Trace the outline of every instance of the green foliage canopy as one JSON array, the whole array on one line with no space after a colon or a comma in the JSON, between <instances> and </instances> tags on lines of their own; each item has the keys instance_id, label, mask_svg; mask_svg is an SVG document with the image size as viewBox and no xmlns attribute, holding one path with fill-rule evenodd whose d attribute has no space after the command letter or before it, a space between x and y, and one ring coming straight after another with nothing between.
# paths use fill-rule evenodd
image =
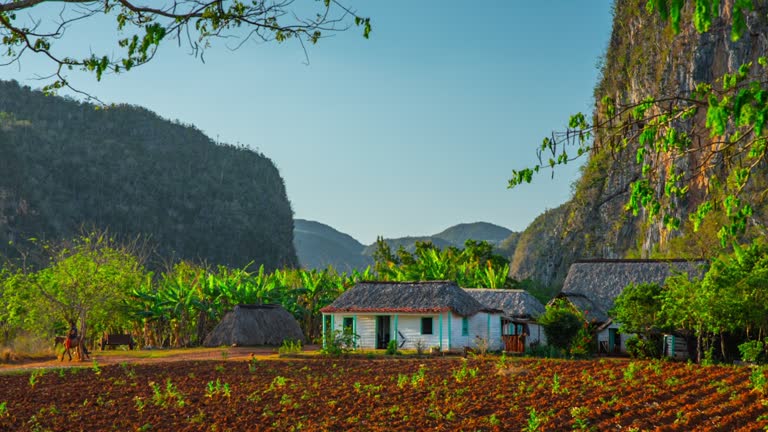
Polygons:
<instances>
[{"instance_id":1,"label":"green foliage canopy","mask_svg":"<svg viewBox=\"0 0 768 432\"><path fill-rule=\"evenodd\" d=\"M549 344L564 351L568 350L581 329L585 326L586 322L583 316L578 312L564 299L555 299L551 304L547 305L545 313L538 317L537 322L543 327Z\"/></svg>"},{"instance_id":2,"label":"green foliage canopy","mask_svg":"<svg viewBox=\"0 0 768 432\"><path fill-rule=\"evenodd\" d=\"M623 289L622 293L616 298L613 309L608 313L614 320L620 323L620 331L623 333L639 333L643 335L645 339L649 339L651 330L658 327L659 323L661 308L661 300L662 288L659 284L653 283L642 283L640 284L631 284Z\"/></svg>"},{"instance_id":3,"label":"green foliage canopy","mask_svg":"<svg viewBox=\"0 0 768 432\"><path fill-rule=\"evenodd\" d=\"M402 281L439 280L454 280L461 287L495 288L513 288L517 282L509 277L509 262L502 256L493 253L493 247L486 241L466 240L464 249L448 247L441 250L430 242L416 242L416 249L412 254L402 247L394 254L384 238L378 237L374 254L376 272L381 280Z\"/></svg>"},{"instance_id":4,"label":"green foliage canopy","mask_svg":"<svg viewBox=\"0 0 768 432\"><path fill-rule=\"evenodd\" d=\"M306 43L315 44L322 38L353 26L362 27L365 39L372 31L370 18L360 16L347 6L336 0L305 2L300 7L290 0L279 0L270 2L230 0L187 0L140 2L129 0L68 0L56 9L46 7L46 0L26 0L0 2L0 57L3 64L12 64L31 53L49 62L52 68L44 91L51 92L70 85L66 74L73 69L92 73L98 81L107 73L117 74L129 71L152 60L162 44L172 39L188 45L194 55L203 58L204 51L217 39L237 40L236 49L250 40L283 42L297 39L302 46ZM87 32L104 21L110 21L117 34L113 47L98 53L84 48L81 55L71 55L72 49L66 45L70 33L79 30Z\"/></svg>"}]
</instances>

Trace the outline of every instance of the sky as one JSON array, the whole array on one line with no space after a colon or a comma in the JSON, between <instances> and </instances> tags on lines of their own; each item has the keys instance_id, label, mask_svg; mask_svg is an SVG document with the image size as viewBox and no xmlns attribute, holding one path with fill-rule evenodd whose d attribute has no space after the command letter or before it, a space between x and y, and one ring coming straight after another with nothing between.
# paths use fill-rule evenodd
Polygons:
<instances>
[{"instance_id":1,"label":"sky","mask_svg":"<svg viewBox=\"0 0 768 432\"><path fill-rule=\"evenodd\" d=\"M535 149L553 130L562 130L573 112L591 113L600 57L605 53L611 30L611 0L492 0L476 3L453 0L349 1L361 16L371 16L373 31L367 41L358 27L335 35L303 50L298 43L268 44L249 43L234 51L219 43L206 51L204 63L173 42L164 46L149 65L96 82L91 75L74 74L69 77L76 86L108 103L125 103L144 106L162 117L194 125L216 141L246 145L268 156L280 170L295 217L323 222L369 245L379 236L390 237L434 234L458 223L486 221L520 232L538 215L568 200L579 163L536 178L532 184L506 189L511 172L537 163ZM0 79L15 79L34 88L42 85L33 78L49 69L38 59L24 58L20 64L0 69ZM72 32L66 43L99 51L102 32L114 32L114 26L98 24L86 32Z\"/></svg>"}]
</instances>

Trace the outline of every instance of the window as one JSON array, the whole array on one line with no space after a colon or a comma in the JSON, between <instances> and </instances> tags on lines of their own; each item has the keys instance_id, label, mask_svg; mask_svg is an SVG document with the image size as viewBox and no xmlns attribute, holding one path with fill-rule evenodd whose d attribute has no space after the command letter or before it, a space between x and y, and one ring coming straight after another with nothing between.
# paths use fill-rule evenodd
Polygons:
<instances>
[{"instance_id":1,"label":"window","mask_svg":"<svg viewBox=\"0 0 768 432\"><path fill-rule=\"evenodd\" d=\"M432 335L433 333L433 318L431 317L422 317L421 320L421 334L424 335Z\"/></svg>"},{"instance_id":2,"label":"window","mask_svg":"<svg viewBox=\"0 0 768 432\"><path fill-rule=\"evenodd\" d=\"M468 319L467 317L463 317L462 320L462 336L468 336L469 334L469 326Z\"/></svg>"},{"instance_id":3,"label":"window","mask_svg":"<svg viewBox=\"0 0 768 432\"><path fill-rule=\"evenodd\" d=\"M344 334L352 334L353 332L354 318L352 317L344 317L343 320L343 326L342 326Z\"/></svg>"}]
</instances>

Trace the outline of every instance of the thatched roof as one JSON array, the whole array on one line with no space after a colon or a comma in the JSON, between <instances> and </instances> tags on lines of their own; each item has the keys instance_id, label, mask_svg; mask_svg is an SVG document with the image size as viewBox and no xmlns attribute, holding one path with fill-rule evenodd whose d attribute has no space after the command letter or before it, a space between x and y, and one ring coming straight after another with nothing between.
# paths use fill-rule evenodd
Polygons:
<instances>
[{"instance_id":1,"label":"thatched roof","mask_svg":"<svg viewBox=\"0 0 768 432\"><path fill-rule=\"evenodd\" d=\"M268 304L264 305L236 305L233 311L227 312L221 321L205 339L203 345L207 347L238 345L238 346L281 345L284 340L298 340L304 343L305 339L298 323L292 315L279 305Z\"/></svg>"},{"instance_id":2,"label":"thatched roof","mask_svg":"<svg viewBox=\"0 0 768 432\"><path fill-rule=\"evenodd\" d=\"M631 284L650 283L664 284L666 278L678 273L685 273L690 277L702 277L708 263L703 260L688 261L684 260L592 260L590 261L578 261L571 265L559 297L567 298L574 306L588 313L588 318L598 322L605 322L609 320L607 313L613 306L614 301L627 285Z\"/></svg>"},{"instance_id":3,"label":"thatched roof","mask_svg":"<svg viewBox=\"0 0 768 432\"><path fill-rule=\"evenodd\" d=\"M465 289L465 291L471 295L482 304L487 307L503 310L504 314L512 318L532 319L545 312L545 308L542 303L525 290L511 289Z\"/></svg>"},{"instance_id":4,"label":"thatched roof","mask_svg":"<svg viewBox=\"0 0 768 432\"><path fill-rule=\"evenodd\" d=\"M481 311L501 312L492 308L486 307L476 300L452 281L422 281L418 282L361 282L342 294L331 304L320 311L327 313L348 312L371 313L436 313L451 311L461 316L469 316Z\"/></svg>"}]
</instances>

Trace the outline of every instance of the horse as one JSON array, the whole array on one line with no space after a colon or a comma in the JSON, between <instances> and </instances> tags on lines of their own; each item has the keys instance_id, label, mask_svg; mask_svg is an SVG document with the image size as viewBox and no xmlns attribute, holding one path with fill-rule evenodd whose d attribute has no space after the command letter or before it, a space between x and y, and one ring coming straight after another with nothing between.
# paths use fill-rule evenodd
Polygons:
<instances>
[{"instance_id":1,"label":"horse","mask_svg":"<svg viewBox=\"0 0 768 432\"><path fill-rule=\"evenodd\" d=\"M83 358L88 359L89 357L89 351L85 348L84 343L80 338L75 339L71 339L66 336L55 336L54 341L54 348L59 344L63 344L65 348L61 355L60 361L63 361L65 354L69 356L69 361L73 360L72 359L72 350L74 350L76 356L79 356L82 352Z\"/></svg>"}]
</instances>

